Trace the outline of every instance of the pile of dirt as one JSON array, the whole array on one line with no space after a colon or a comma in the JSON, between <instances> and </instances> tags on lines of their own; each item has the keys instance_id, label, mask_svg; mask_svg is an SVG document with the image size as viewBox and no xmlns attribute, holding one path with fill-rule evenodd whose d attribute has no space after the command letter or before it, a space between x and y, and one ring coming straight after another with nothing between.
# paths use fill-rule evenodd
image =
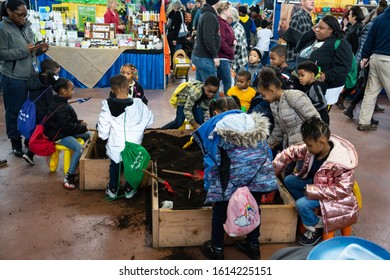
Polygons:
<instances>
[{"instance_id":1,"label":"pile of dirt","mask_svg":"<svg viewBox=\"0 0 390 280\"><path fill-rule=\"evenodd\" d=\"M159 184L159 202L168 201L173 201L173 209L192 209L204 206L205 197L206 193L203 186L203 180L195 180L188 177L162 172L162 169L165 169L194 174L194 170L199 170L203 171L203 156L199 147L195 142L187 149L182 148L190 139L190 135L180 136L180 137L157 131L152 131L145 134L142 144L150 154L152 160L156 163L158 176L169 183L174 191L174 193L168 192L163 184Z\"/></svg>"}]
</instances>

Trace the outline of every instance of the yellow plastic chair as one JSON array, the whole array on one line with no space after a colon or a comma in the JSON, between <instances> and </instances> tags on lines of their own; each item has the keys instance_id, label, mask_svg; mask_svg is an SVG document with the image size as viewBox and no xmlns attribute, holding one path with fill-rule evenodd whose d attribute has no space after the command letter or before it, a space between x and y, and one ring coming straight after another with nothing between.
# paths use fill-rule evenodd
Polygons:
<instances>
[{"instance_id":1,"label":"yellow plastic chair","mask_svg":"<svg viewBox=\"0 0 390 280\"><path fill-rule=\"evenodd\" d=\"M64 152L63 157L63 169L65 176L69 170L71 159L73 152L72 150L62 145L58 144L55 145L56 151L51 155L49 164L50 170L50 172L54 172L57 170L59 159L59 152L62 151ZM77 138L77 141L82 145L84 145L84 140L80 138Z\"/></svg>"}]
</instances>

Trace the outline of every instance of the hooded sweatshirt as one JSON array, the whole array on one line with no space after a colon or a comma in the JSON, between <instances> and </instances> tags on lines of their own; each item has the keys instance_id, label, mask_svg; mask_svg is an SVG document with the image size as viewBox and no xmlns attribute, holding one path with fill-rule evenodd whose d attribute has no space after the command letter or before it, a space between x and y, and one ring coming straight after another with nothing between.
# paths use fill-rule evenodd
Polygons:
<instances>
[{"instance_id":1,"label":"hooded sweatshirt","mask_svg":"<svg viewBox=\"0 0 390 280\"><path fill-rule=\"evenodd\" d=\"M206 58L212 58L210 59L218 58L218 54L220 47L220 38L219 23L217 18L217 14L215 10L211 5L206 3L201 9L201 15L198 23L197 30L197 34L193 52L196 56Z\"/></svg>"}]
</instances>

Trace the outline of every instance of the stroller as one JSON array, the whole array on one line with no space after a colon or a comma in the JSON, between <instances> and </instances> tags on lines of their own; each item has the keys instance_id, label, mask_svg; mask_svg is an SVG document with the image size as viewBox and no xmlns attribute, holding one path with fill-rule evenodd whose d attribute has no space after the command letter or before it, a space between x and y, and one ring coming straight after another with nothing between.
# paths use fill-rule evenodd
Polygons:
<instances>
[{"instance_id":1,"label":"stroller","mask_svg":"<svg viewBox=\"0 0 390 280\"><path fill-rule=\"evenodd\" d=\"M175 79L184 78L185 78L187 82L189 80L188 75L191 65L191 61L184 50L180 49L175 52L173 56L173 75L172 73L173 82L175 82Z\"/></svg>"}]
</instances>

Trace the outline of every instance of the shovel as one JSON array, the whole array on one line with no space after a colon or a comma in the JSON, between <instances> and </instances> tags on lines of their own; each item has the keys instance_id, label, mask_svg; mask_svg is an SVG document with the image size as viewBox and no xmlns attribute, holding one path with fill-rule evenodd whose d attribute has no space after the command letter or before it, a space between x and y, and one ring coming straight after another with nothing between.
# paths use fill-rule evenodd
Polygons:
<instances>
[{"instance_id":1,"label":"shovel","mask_svg":"<svg viewBox=\"0 0 390 280\"><path fill-rule=\"evenodd\" d=\"M144 169L142 171L146 174L157 180L159 182L163 184L167 190L168 192L173 193L174 193L174 191L171 186L168 182L158 177L152 173Z\"/></svg>"},{"instance_id":2,"label":"shovel","mask_svg":"<svg viewBox=\"0 0 390 280\"><path fill-rule=\"evenodd\" d=\"M79 103L83 103L87 101L93 97L88 97L86 98L79 98L76 100L75 100L68 102L69 104L78 102Z\"/></svg>"},{"instance_id":3,"label":"shovel","mask_svg":"<svg viewBox=\"0 0 390 280\"><path fill-rule=\"evenodd\" d=\"M194 170L194 174L183 172L178 172L178 171L162 169L162 172L173 174L180 175L191 178L195 180L203 180L204 172L205 171L199 170Z\"/></svg>"}]
</instances>

